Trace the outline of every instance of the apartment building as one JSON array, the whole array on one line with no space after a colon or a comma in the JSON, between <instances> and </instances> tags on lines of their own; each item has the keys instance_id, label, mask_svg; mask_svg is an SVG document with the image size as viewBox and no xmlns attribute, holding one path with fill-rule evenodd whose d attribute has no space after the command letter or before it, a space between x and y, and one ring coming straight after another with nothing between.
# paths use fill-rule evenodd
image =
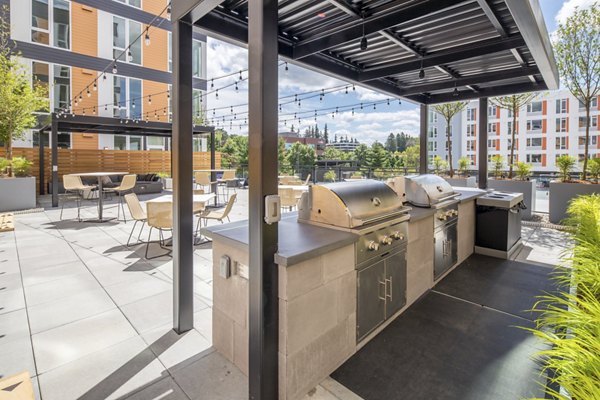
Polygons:
<instances>
[{"instance_id":1,"label":"apartment building","mask_svg":"<svg viewBox=\"0 0 600 400\"><path fill-rule=\"evenodd\" d=\"M556 171L555 158L565 154L575 157L582 163L584 157L586 116L584 107L567 89L541 93L530 103L519 110L517 117L517 131L515 145L515 161L524 161L533 165L534 171L545 172ZM483 145L476 140L479 122L478 101L471 101L463 112L452 121L452 130L461 134L452 136L459 150L455 159L464 156L470 158L473 166L478 166L478 146ZM488 110L488 140L486 144L488 148L488 158L500 153L507 162L510 154L512 123L512 114L507 110L499 108L490 103ZM589 153L591 158L600 157L600 143L598 125L600 110L600 101L597 97L592 104ZM440 122L440 118L430 111L431 132L445 128L445 121ZM445 148L441 148L430 145L430 156L439 155L446 158ZM434 141L430 136L430 142Z\"/></svg>"},{"instance_id":2,"label":"apartment building","mask_svg":"<svg viewBox=\"0 0 600 400\"><path fill-rule=\"evenodd\" d=\"M37 80L48 85L51 112L68 106L70 99L78 99L72 110L75 114L95 115L125 119L169 121L172 55L171 42L171 24L165 11L169 0L0 0L0 4L10 5L11 36L21 54L22 60ZM59 147L77 149L98 149L159 150L170 148L168 141L162 138L147 138L140 136L103 135L60 132L58 140ZM195 31L193 47L195 107L197 113L201 109L200 94L206 90L206 37ZM14 144L23 147L38 146L37 134L33 131L28 133L26 139ZM148 34L137 39L151 23ZM119 56L115 69L111 61ZM200 141L195 141L195 147L200 147Z\"/></svg>"}]
</instances>

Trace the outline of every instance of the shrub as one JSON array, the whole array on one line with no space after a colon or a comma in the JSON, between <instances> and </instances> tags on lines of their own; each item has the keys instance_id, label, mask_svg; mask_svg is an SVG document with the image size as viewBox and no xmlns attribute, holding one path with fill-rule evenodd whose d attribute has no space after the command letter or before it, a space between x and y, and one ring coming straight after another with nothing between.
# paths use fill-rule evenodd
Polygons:
<instances>
[{"instance_id":1,"label":"shrub","mask_svg":"<svg viewBox=\"0 0 600 400\"><path fill-rule=\"evenodd\" d=\"M171 177L170 176L170 174L166 172L157 172L156 175L157 176L162 179L167 178Z\"/></svg>"},{"instance_id":2,"label":"shrub","mask_svg":"<svg viewBox=\"0 0 600 400\"><path fill-rule=\"evenodd\" d=\"M570 179L570 174L576 166L576 160L574 157L567 155L562 155L556 159L556 166L558 167L560 180L563 182L568 182Z\"/></svg>"},{"instance_id":3,"label":"shrub","mask_svg":"<svg viewBox=\"0 0 600 400\"><path fill-rule=\"evenodd\" d=\"M532 168L532 165L525 162L519 161L521 162L517 162L516 167L516 172L518 179L523 180L525 180L530 176Z\"/></svg>"},{"instance_id":4,"label":"shrub","mask_svg":"<svg viewBox=\"0 0 600 400\"><path fill-rule=\"evenodd\" d=\"M569 217L566 222L574 228L573 239L575 244L572 255L564 260L566 265L557 270L557 280L563 285L559 294L543 296L533 309L542 313L536 321L536 328L531 331L548 345L547 350L540 351L538 355L543 363L544 370L549 371L549 383L546 387L546 393L558 399L600 399L600 267L600 194L578 197L571 201L568 209ZM560 386L568 392L568 397L550 388Z\"/></svg>"},{"instance_id":5,"label":"shrub","mask_svg":"<svg viewBox=\"0 0 600 400\"><path fill-rule=\"evenodd\" d=\"M470 164L470 159L467 157L460 157L458 161L458 166L459 174L466 175L467 170Z\"/></svg>"},{"instance_id":6,"label":"shrub","mask_svg":"<svg viewBox=\"0 0 600 400\"><path fill-rule=\"evenodd\" d=\"M498 154L491 156L491 161L493 168L493 173L495 178L498 179L501 175L502 170L504 166L504 157Z\"/></svg>"},{"instance_id":7,"label":"shrub","mask_svg":"<svg viewBox=\"0 0 600 400\"><path fill-rule=\"evenodd\" d=\"M32 162L22 157L14 157L12 160L12 166L13 174L18 177L23 177L28 176L32 165Z\"/></svg>"},{"instance_id":8,"label":"shrub","mask_svg":"<svg viewBox=\"0 0 600 400\"><path fill-rule=\"evenodd\" d=\"M439 156L435 156L432 162L435 175L439 175L446 170L447 166L447 162L444 160Z\"/></svg>"},{"instance_id":9,"label":"shrub","mask_svg":"<svg viewBox=\"0 0 600 400\"><path fill-rule=\"evenodd\" d=\"M336 172L332 170L329 170L324 173L324 180L327 182L335 182L337 177L337 176Z\"/></svg>"},{"instance_id":10,"label":"shrub","mask_svg":"<svg viewBox=\"0 0 600 400\"><path fill-rule=\"evenodd\" d=\"M588 166L588 170L590 174L591 179L594 179L596 183L599 183L600 177L600 158L594 158L590 160L589 161Z\"/></svg>"},{"instance_id":11,"label":"shrub","mask_svg":"<svg viewBox=\"0 0 600 400\"><path fill-rule=\"evenodd\" d=\"M3 157L0 157L0 176L1 176L6 173L6 170L10 164L10 161Z\"/></svg>"}]
</instances>

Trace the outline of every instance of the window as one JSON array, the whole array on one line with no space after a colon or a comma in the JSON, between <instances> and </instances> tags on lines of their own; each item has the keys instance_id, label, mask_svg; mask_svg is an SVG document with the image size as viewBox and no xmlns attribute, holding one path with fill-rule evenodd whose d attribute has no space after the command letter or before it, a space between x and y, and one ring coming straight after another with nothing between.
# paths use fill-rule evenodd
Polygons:
<instances>
[{"instance_id":1,"label":"window","mask_svg":"<svg viewBox=\"0 0 600 400\"><path fill-rule=\"evenodd\" d=\"M428 144L428 151L432 152L436 152L437 150L437 142L435 141L429 141Z\"/></svg>"},{"instance_id":2,"label":"window","mask_svg":"<svg viewBox=\"0 0 600 400\"><path fill-rule=\"evenodd\" d=\"M172 72L172 33L170 32L168 32L168 71L171 72Z\"/></svg>"},{"instance_id":3,"label":"window","mask_svg":"<svg viewBox=\"0 0 600 400\"><path fill-rule=\"evenodd\" d=\"M585 136L579 136L578 141L578 143L580 148L584 148L585 146L586 139ZM589 137L590 141L590 145L595 146L597 143L597 136L591 136Z\"/></svg>"},{"instance_id":4,"label":"window","mask_svg":"<svg viewBox=\"0 0 600 400\"><path fill-rule=\"evenodd\" d=\"M556 113L559 114L567 113L567 105L568 99L557 99L556 102Z\"/></svg>"},{"instance_id":5,"label":"window","mask_svg":"<svg viewBox=\"0 0 600 400\"><path fill-rule=\"evenodd\" d=\"M438 132L437 127L430 127L429 130L428 137L431 138L437 138L438 134Z\"/></svg>"},{"instance_id":6,"label":"window","mask_svg":"<svg viewBox=\"0 0 600 400\"><path fill-rule=\"evenodd\" d=\"M488 116L491 117L496 117L497 111L497 106L495 105L490 105L492 106L488 106Z\"/></svg>"},{"instance_id":7,"label":"window","mask_svg":"<svg viewBox=\"0 0 600 400\"><path fill-rule=\"evenodd\" d=\"M53 100L50 104L50 109L56 111L59 109L68 107L70 95L70 67L54 64L54 65L34 61L32 64L32 70L33 78L41 84L48 86L48 98ZM49 86L50 76L52 80L52 84Z\"/></svg>"},{"instance_id":8,"label":"window","mask_svg":"<svg viewBox=\"0 0 600 400\"><path fill-rule=\"evenodd\" d=\"M529 148L534 147L532 148L542 147L542 138L527 138L527 147Z\"/></svg>"},{"instance_id":9,"label":"window","mask_svg":"<svg viewBox=\"0 0 600 400\"><path fill-rule=\"evenodd\" d=\"M467 108L467 121L475 121L476 115L475 108Z\"/></svg>"},{"instance_id":10,"label":"window","mask_svg":"<svg viewBox=\"0 0 600 400\"><path fill-rule=\"evenodd\" d=\"M529 163L541 163L542 161L542 155L540 154L527 154L526 157L526 161Z\"/></svg>"},{"instance_id":11,"label":"window","mask_svg":"<svg viewBox=\"0 0 600 400\"><path fill-rule=\"evenodd\" d=\"M527 106L527 112L530 113L538 113L542 112L542 101L531 101Z\"/></svg>"},{"instance_id":12,"label":"window","mask_svg":"<svg viewBox=\"0 0 600 400\"><path fill-rule=\"evenodd\" d=\"M593 97L591 103L591 107L592 109L596 109L597 107L597 102L598 98L597 97ZM580 100L579 101L579 109L584 111L585 107L584 103Z\"/></svg>"},{"instance_id":13,"label":"window","mask_svg":"<svg viewBox=\"0 0 600 400\"><path fill-rule=\"evenodd\" d=\"M509 135L512 135L512 131L513 123L514 122L510 121L507 124L507 131ZM517 132L515 133L518 133L518 123L517 126Z\"/></svg>"},{"instance_id":14,"label":"window","mask_svg":"<svg viewBox=\"0 0 600 400\"><path fill-rule=\"evenodd\" d=\"M193 77L200 78L202 74L202 54L201 47L202 45L200 41L194 40L192 46L192 65Z\"/></svg>"},{"instance_id":15,"label":"window","mask_svg":"<svg viewBox=\"0 0 600 400\"><path fill-rule=\"evenodd\" d=\"M568 140L566 136L562 136L560 137L556 137L556 139L555 148L558 150L565 150L568 148L567 145Z\"/></svg>"},{"instance_id":16,"label":"window","mask_svg":"<svg viewBox=\"0 0 600 400\"><path fill-rule=\"evenodd\" d=\"M527 131L541 131L542 129L542 120L540 119L536 119L538 120L528 120L527 123Z\"/></svg>"},{"instance_id":17,"label":"window","mask_svg":"<svg viewBox=\"0 0 600 400\"><path fill-rule=\"evenodd\" d=\"M143 110L142 89L142 81L138 79L115 76L113 78L113 106L114 110L113 115L116 118L120 118L141 119Z\"/></svg>"},{"instance_id":18,"label":"window","mask_svg":"<svg viewBox=\"0 0 600 400\"><path fill-rule=\"evenodd\" d=\"M472 137L476 136L475 135L475 124L467 124L467 136Z\"/></svg>"},{"instance_id":19,"label":"window","mask_svg":"<svg viewBox=\"0 0 600 400\"><path fill-rule=\"evenodd\" d=\"M586 126L587 119L584 115L583 117L579 117L579 126L580 130L585 130ZM598 127L597 120L597 116L591 116L590 128L596 128Z\"/></svg>"},{"instance_id":20,"label":"window","mask_svg":"<svg viewBox=\"0 0 600 400\"><path fill-rule=\"evenodd\" d=\"M436 112L430 111L429 112L429 124L436 124L438 120L438 115Z\"/></svg>"},{"instance_id":21,"label":"window","mask_svg":"<svg viewBox=\"0 0 600 400\"><path fill-rule=\"evenodd\" d=\"M129 150L142 150L143 148L142 141L142 137L140 136L130 136L129 139ZM152 138L154 139L158 139L162 140L164 138Z\"/></svg>"},{"instance_id":22,"label":"window","mask_svg":"<svg viewBox=\"0 0 600 400\"><path fill-rule=\"evenodd\" d=\"M498 131L496 130L497 124L495 123L488 123L488 133L494 133L494 134Z\"/></svg>"},{"instance_id":23,"label":"window","mask_svg":"<svg viewBox=\"0 0 600 400\"><path fill-rule=\"evenodd\" d=\"M115 16L113 18L113 58L118 58L119 61L140 64L142 63L142 49L140 36L142 31L142 27L140 23ZM131 44L128 52L126 54L125 49Z\"/></svg>"},{"instance_id":24,"label":"window","mask_svg":"<svg viewBox=\"0 0 600 400\"><path fill-rule=\"evenodd\" d=\"M447 140L445 142L445 149L447 152L449 148L449 144L450 145L450 147L452 142Z\"/></svg>"},{"instance_id":25,"label":"window","mask_svg":"<svg viewBox=\"0 0 600 400\"><path fill-rule=\"evenodd\" d=\"M467 155L467 159L468 157L470 161L470 165L475 165L475 155Z\"/></svg>"},{"instance_id":26,"label":"window","mask_svg":"<svg viewBox=\"0 0 600 400\"><path fill-rule=\"evenodd\" d=\"M497 144L497 140L495 139L488 139L488 148L492 148L495 149Z\"/></svg>"},{"instance_id":27,"label":"window","mask_svg":"<svg viewBox=\"0 0 600 400\"><path fill-rule=\"evenodd\" d=\"M127 140L126 136L120 135L115 135L114 138L114 149L117 150L126 150L127 146Z\"/></svg>"},{"instance_id":28,"label":"window","mask_svg":"<svg viewBox=\"0 0 600 400\"><path fill-rule=\"evenodd\" d=\"M567 132L567 118L556 118L556 132Z\"/></svg>"},{"instance_id":29,"label":"window","mask_svg":"<svg viewBox=\"0 0 600 400\"><path fill-rule=\"evenodd\" d=\"M475 144L475 140L467 140L467 151L475 151L476 147Z\"/></svg>"},{"instance_id":30,"label":"window","mask_svg":"<svg viewBox=\"0 0 600 400\"><path fill-rule=\"evenodd\" d=\"M512 140L513 139L508 139L507 142L507 150L511 150ZM515 150L517 149L515 146Z\"/></svg>"},{"instance_id":31,"label":"window","mask_svg":"<svg viewBox=\"0 0 600 400\"><path fill-rule=\"evenodd\" d=\"M137 8L141 8L141 0L115 0L117 1Z\"/></svg>"},{"instance_id":32,"label":"window","mask_svg":"<svg viewBox=\"0 0 600 400\"><path fill-rule=\"evenodd\" d=\"M70 49L70 2L63 0L31 0L32 8L31 41L37 43L48 45L52 45L59 48Z\"/></svg>"}]
</instances>

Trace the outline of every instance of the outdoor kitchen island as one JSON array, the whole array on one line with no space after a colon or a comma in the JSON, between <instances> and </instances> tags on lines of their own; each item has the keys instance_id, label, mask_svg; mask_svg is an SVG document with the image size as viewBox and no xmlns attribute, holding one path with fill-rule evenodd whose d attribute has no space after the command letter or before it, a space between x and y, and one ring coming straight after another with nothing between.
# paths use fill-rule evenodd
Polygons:
<instances>
[{"instance_id":1,"label":"outdoor kitchen island","mask_svg":"<svg viewBox=\"0 0 600 400\"><path fill-rule=\"evenodd\" d=\"M392 284L392 277L385 276L383 282L375 282L378 297L384 304L396 297L397 308L389 315L382 317L380 322L357 342L358 285L359 277L356 246L363 238L354 232L299 222L297 212L284 214L279 224L279 250L275 258L279 271L279 399L300 399L328 376L414 302L434 286L434 209L413 207L408 213L407 231L390 231L390 235L395 235L403 259L394 259L403 267L397 270L403 277ZM236 365L244 374L248 375L248 221L238 222L206 228L202 232L213 240L213 345L222 354ZM458 264L473 253L475 234L475 199L485 192L476 189L456 188L462 194L459 198L458 243ZM398 294L398 288L404 288L403 293Z\"/></svg>"}]
</instances>

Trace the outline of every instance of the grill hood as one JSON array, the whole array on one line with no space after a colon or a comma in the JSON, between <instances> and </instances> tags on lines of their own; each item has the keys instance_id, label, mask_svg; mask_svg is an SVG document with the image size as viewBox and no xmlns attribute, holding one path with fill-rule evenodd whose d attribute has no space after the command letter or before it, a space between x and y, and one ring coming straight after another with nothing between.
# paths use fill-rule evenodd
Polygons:
<instances>
[{"instance_id":1,"label":"grill hood","mask_svg":"<svg viewBox=\"0 0 600 400\"><path fill-rule=\"evenodd\" d=\"M435 207L452 200L461 194L455 192L450 184L442 178L436 175L428 174L422 175L405 176L405 188L407 201L416 206L423 207Z\"/></svg>"},{"instance_id":2,"label":"grill hood","mask_svg":"<svg viewBox=\"0 0 600 400\"><path fill-rule=\"evenodd\" d=\"M303 195L299 205L299 221L315 222L330 225L346 228L354 228L406 213L409 209L403 206L401 200L391 188L383 182L368 179L351 182L343 182L311 186L308 192Z\"/></svg>"}]
</instances>

